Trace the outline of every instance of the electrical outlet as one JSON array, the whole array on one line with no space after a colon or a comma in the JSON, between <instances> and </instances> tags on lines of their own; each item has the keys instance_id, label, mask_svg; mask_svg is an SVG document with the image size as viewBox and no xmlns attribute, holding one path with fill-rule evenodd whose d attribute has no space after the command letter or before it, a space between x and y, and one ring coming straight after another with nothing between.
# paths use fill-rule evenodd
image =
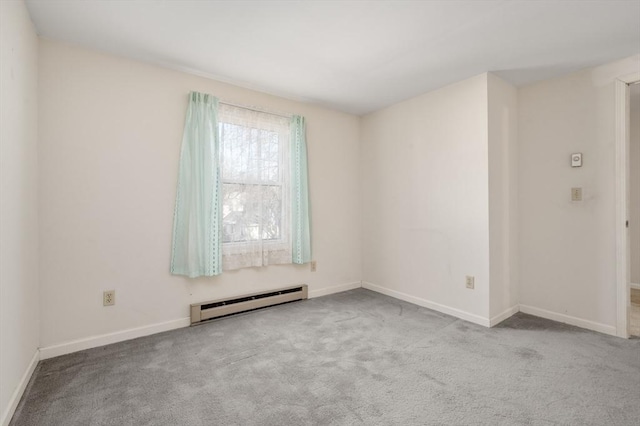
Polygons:
<instances>
[{"instance_id":1,"label":"electrical outlet","mask_svg":"<svg viewBox=\"0 0 640 426\"><path fill-rule=\"evenodd\" d=\"M582 188L578 187L574 188L571 188L571 201L582 201Z\"/></svg>"},{"instance_id":2,"label":"electrical outlet","mask_svg":"<svg viewBox=\"0 0 640 426\"><path fill-rule=\"evenodd\" d=\"M103 306L110 306L115 304L115 290L110 290L108 291L104 291L103 294Z\"/></svg>"},{"instance_id":3,"label":"electrical outlet","mask_svg":"<svg viewBox=\"0 0 640 426\"><path fill-rule=\"evenodd\" d=\"M310 271L312 272L316 272L317 266L317 262L314 260L310 262Z\"/></svg>"},{"instance_id":4,"label":"electrical outlet","mask_svg":"<svg viewBox=\"0 0 640 426\"><path fill-rule=\"evenodd\" d=\"M475 280L473 276L466 276L466 288L470 289L474 289L474 282Z\"/></svg>"}]
</instances>

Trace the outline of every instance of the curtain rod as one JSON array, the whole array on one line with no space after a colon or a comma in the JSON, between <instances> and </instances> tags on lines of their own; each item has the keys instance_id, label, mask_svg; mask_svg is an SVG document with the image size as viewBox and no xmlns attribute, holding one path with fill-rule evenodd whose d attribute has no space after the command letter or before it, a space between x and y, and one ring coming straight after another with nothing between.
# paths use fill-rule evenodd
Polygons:
<instances>
[{"instance_id":1,"label":"curtain rod","mask_svg":"<svg viewBox=\"0 0 640 426\"><path fill-rule=\"evenodd\" d=\"M269 111L256 107L243 105L222 100L217 101L221 104L222 104L234 107L246 109L257 112L283 117L289 119L293 117L293 114L289 114L273 112Z\"/></svg>"}]
</instances>

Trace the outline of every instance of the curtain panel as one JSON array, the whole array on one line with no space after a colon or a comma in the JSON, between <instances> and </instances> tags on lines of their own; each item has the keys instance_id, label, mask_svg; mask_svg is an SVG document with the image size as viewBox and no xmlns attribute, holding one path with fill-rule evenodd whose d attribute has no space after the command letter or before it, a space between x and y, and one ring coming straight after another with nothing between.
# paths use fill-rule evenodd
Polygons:
<instances>
[{"instance_id":1,"label":"curtain panel","mask_svg":"<svg viewBox=\"0 0 640 426\"><path fill-rule=\"evenodd\" d=\"M221 228L221 186L219 166L219 148L217 114L218 99L208 94L190 92L181 149L174 219L172 252L170 269L172 274L194 277L219 275L222 271Z\"/></svg>"},{"instance_id":2,"label":"curtain panel","mask_svg":"<svg viewBox=\"0 0 640 426\"><path fill-rule=\"evenodd\" d=\"M304 117L298 116L293 116L291 120L291 183L292 249L292 262L296 264L303 264L311 261L310 213L309 206L308 177L308 172L306 138L306 125Z\"/></svg>"}]
</instances>

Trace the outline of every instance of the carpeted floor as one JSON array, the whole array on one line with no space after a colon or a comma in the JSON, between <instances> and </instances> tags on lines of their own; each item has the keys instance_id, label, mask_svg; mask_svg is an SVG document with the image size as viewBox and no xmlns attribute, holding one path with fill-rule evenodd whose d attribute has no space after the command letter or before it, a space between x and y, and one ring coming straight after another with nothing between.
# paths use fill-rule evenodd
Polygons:
<instances>
[{"instance_id":1,"label":"carpeted floor","mask_svg":"<svg viewBox=\"0 0 640 426\"><path fill-rule=\"evenodd\" d=\"M10 425L482 425L637 425L640 418L640 340L625 340L518 313L492 330L362 289L352 291L266 309L197 326L45 360L39 364Z\"/></svg>"}]
</instances>

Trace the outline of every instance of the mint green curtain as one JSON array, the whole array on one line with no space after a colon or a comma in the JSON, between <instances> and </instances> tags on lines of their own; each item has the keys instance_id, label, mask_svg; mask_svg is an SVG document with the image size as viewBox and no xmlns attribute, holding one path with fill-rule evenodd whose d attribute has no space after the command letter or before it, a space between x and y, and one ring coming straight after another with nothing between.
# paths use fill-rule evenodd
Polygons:
<instances>
[{"instance_id":1,"label":"mint green curtain","mask_svg":"<svg viewBox=\"0 0 640 426\"><path fill-rule=\"evenodd\" d=\"M217 123L218 99L208 94L190 92L180 157L179 172L174 218L172 255L170 273L192 277L219 275L222 271L221 252L221 185L219 169L219 141Z\"/></svg>"},{"instance_id":2,"label":"mint green curtain","mask_svg":"<svg viewBox=\"0 0 640 426\"><path fill-rule=\"evenodd\" d=\"M293 116L291 123L291 191L292 209L291 213L292 217L292 262L296 264L303 264L311 261L311 248L309 206L308 181L307 151L306 142L306 126L304 117L298 116Z\"/></svg>"}]
</instances>

